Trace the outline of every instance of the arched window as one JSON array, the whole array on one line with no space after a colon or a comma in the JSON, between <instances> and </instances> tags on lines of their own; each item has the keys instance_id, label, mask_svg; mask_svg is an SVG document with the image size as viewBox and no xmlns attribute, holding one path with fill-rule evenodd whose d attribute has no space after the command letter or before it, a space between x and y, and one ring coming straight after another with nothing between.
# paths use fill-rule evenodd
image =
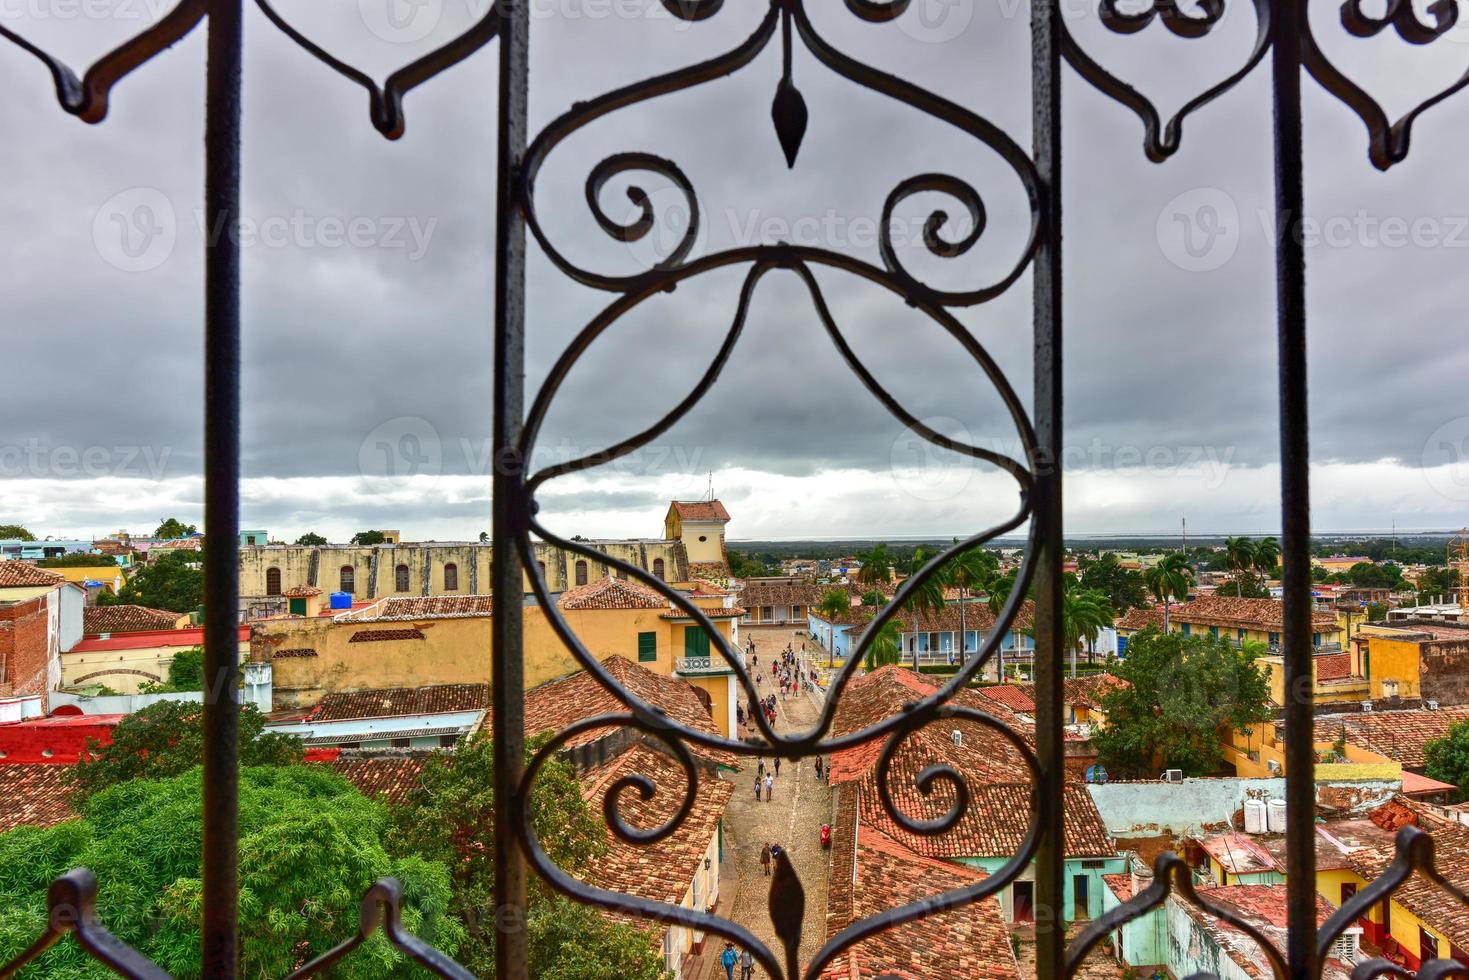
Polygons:
<instances>
[{"instance_id":1,"label":"arched window","mask_svg":"<svg viewBox=\"0 0 1469 980\"><path fill-rule=\"evenodd\" d=\"M588 581L588 563L584 560L577 560L575 567L575 585L579 586L586 585Z\"/></svg>"},{"instance_id":2,"label":"arched window","mask_svg":"<svg viewBox=\"0 0 1469 980\"><path fill-rule=\"evenodd\" d=\"M340 591L348 593L355 593L355 571L353 566L349 565L343 565L340 570Z\"/></svg>"},{"instance_id":3,"label":"arched window","mask_svg":"<svg viewBox=\"0 0 1469 980\"><path fill-rule=\"evenodd\" d=\"M266 594L269 596L279 596L281 593L281 570L277 567L269 567L266 572Z\"/></svg>"},{"instance_id":4,"label":"arched window","mask_svg":"<svg viewBox=\"0 0 1469 980\"><path fill-rule=\"evenodd\" d=\"M444 567L443 573L444 581L444 589L447 591L458 591L459 587L459 580L457 564L453 563L447 563Z\"/></svg>"},{"instance_id":5,"label":"arched window","mask_svg":"<svg viewBox=\"0 0 1469 980\"><path fill-rule=\"evenodd\" d=\"M665 564L663 559L659 558L653 560L653 565L652 569L654 576L661 580L665 578Z\"/></svg>"},{"instance_id":6,"label":"arched window","mask_svg":"<svg viewBox=\"0 0 1469 980\"><path fill-rule=\"evenodd\" d=\"M410 588L410 576L409 567L405 564L400 564L396 566L395 575L395 587L398 592L407 592Z\"/></svg>"}]
</instances>

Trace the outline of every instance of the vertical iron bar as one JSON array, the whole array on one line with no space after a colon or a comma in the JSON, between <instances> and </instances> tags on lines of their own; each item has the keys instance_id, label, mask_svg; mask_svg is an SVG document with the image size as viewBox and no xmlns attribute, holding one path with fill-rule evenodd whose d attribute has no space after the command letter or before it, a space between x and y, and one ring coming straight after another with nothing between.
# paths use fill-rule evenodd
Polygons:
<instances>
[{"instance_id":1,"label":"vertical iron bar","mask_svg":"<svg viewBox=\"0 0 1469 980\"><path fill-rule=\"evenodd\" d=\"M1041 184L1039 245L1034 262L1034 418L1040 455L1032 520L1038 523L1034 677L1037 708L1036 746L1043 777L1036 793L1042 836L1035 860L1037 980L1060 980L1064 975L1065 934L1063 902L1064 886L1064 745L1062 725L1062 638L1061 624L1063 545L1062 520L1062 432L1061 207L1060 10L1058 0L1036 0L1032 3L1033 111L1033 156Z\"/></svg>"},{"instance_id":2,"label":"vertical iron bar","mask_svg":"<svg viewBox=\"0 0 1469 980\"><path fill-rule=\"evenodd\" d=\"M495 822L496 975L501 980L520 980L528 976L526 945L526 866L512 804L524 770L522 619L523 575L516 539L527 530L529 517L523 505L523 461L518 457L524 406L524 323L525 227L521 202L520 171L527 140L529 0L502 0L500 33L495 290L492 515L492 589L497 607L492 622L493 713Z\"/></svg>"},{"instance_id":3,"label":"vertical iron bar","mask_svg":"<svg viewBox=\"0 0 1469 980\"><path fill-rule=\"evenodd\" d=\"M1301 39L1305 30L1306 0L1278 0L1272 30L1275 199L1278 227L1276 251L1281 469L1283 518L1282 541L1284 617L1283 627L1286 715L1288 925L1287 957L1291 976L1300 980L1316 977L1316 914L1315 895L1313 695L1310 551L1309 454L1304 247L1298 231L1303 215L1303 164L1301 104Z\"/></svg>"},{"instance_id":4,"label":"vertical iron bar","mask_svg":"<svg viewBox=\"0 0 1469 980\"><path fill-rule=\"evenodd\" d=\"M203 709L204 761L202 976L233 979L237 972L238 753L239 623L238 572L239 550L240 403L239 202L242 45L242 0L211 0L208 16L208 34L205 202L206 217L204 451L205 462L204 649L205 678L210 685Z\"/></svg>"}]
</instances>

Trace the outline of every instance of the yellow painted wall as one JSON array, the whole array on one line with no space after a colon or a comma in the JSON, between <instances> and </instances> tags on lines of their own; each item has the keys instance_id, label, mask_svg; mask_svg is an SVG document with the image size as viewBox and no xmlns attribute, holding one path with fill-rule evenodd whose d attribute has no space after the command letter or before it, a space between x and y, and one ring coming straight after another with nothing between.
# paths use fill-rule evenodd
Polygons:
<instances>
[{"instance_id":1,"label":"yellow painted wall","mask_svg":"<svg viewBox=\"0 0 1469 980\"><path fill-rule=\"evenodd\" d=\"M1421 692L1420 655L1418 641L1396 638L1383 634L1370 636L1365 656L1370 665L1371 698L1383 698L1382 685L1385 680L1397 681L1397 694L1402 697L1419 697Z\"/></svg>"},{"instance_id":2,"label":"yellow painted wall","mask_svg":"<svg viewBox=\"0 0 1469 980\"><path fill-rule=\"evenodd\" d=\"M101 581L115 593L121 590L125 580L123 570L117 566L102 566L88 567L66 567L48 568L47 570L60 575L68 581L80 585L89 580Z\"/></svg>"},{"instance_id":3,"label":"yellow painted wall","mask_svg":"<svg viewBox=\"0 0 1469 980\"><path fill-rule=\"evenodd\" d=\"M140 685L154 679L161 681L166 679L168 668L177 652L191 646L161 646L124 650L65 652L60 655L63 687L103 684L121 694L138 694ZM240 643L241 661L247 659L250 649L249 642ZM134 674L110 673L118 670L138 670L152 676L147 677ZM95 677L87 676L107 672Z\"/></svg>"}]
</instances>

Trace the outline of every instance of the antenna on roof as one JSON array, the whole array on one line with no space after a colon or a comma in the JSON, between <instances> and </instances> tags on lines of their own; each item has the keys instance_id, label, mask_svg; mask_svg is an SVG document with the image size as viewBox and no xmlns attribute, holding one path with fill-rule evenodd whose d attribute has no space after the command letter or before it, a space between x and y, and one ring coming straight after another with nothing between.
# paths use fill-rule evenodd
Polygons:
<instances>
[{"instance_id":1,"label":"antenna on roof","mask_svg":"<svg viewBox=\"0 0 1469 980\"><path fill-rule=\"evenodd\" d=\"M712 471L709 471L708 476L707 494L706 499L712 501L714 497L712 486Z\"/></svg>"}]
</instances>

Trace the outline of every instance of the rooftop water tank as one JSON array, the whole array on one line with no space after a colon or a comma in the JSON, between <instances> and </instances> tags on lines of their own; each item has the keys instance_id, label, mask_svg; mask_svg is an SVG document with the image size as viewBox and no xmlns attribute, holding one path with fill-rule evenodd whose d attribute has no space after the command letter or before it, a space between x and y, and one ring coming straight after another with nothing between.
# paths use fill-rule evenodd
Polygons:
<instances>
[{"instance_id":1,"label":"rooftop water tank","mask_svg":"<svg viewBox=\"0 0 1469 980\"><path fill-rule=\"evenodd\" d=\"M1267 825L1269 833L1286 833L1286 804L1284 800L1278 799L1271 799L1267 805Z\"/></svg>"},{"instance_id":2,"label":"rooftop water tank","mask_svg":"<svg viewBox=\"0 0 1469 980\"><path fill-rule=\"evenodd\" d=\"M1266 833L1267 829L1267 808L1264 801L1257 799L1247 799L1244 804L1244 829L1247 834L1258 835Z\"/></svg>"},{"instance_id":3,"label":"rooftop water tank","mask_svg":"<svg viewBox=\"0 0 1469 980\"><path fill-rule=\"evenodd\" d=\"M350 609L352 606L352 593L338 591L330 594L329 608L334 609Z\"/></svg>"}]
</instances>

